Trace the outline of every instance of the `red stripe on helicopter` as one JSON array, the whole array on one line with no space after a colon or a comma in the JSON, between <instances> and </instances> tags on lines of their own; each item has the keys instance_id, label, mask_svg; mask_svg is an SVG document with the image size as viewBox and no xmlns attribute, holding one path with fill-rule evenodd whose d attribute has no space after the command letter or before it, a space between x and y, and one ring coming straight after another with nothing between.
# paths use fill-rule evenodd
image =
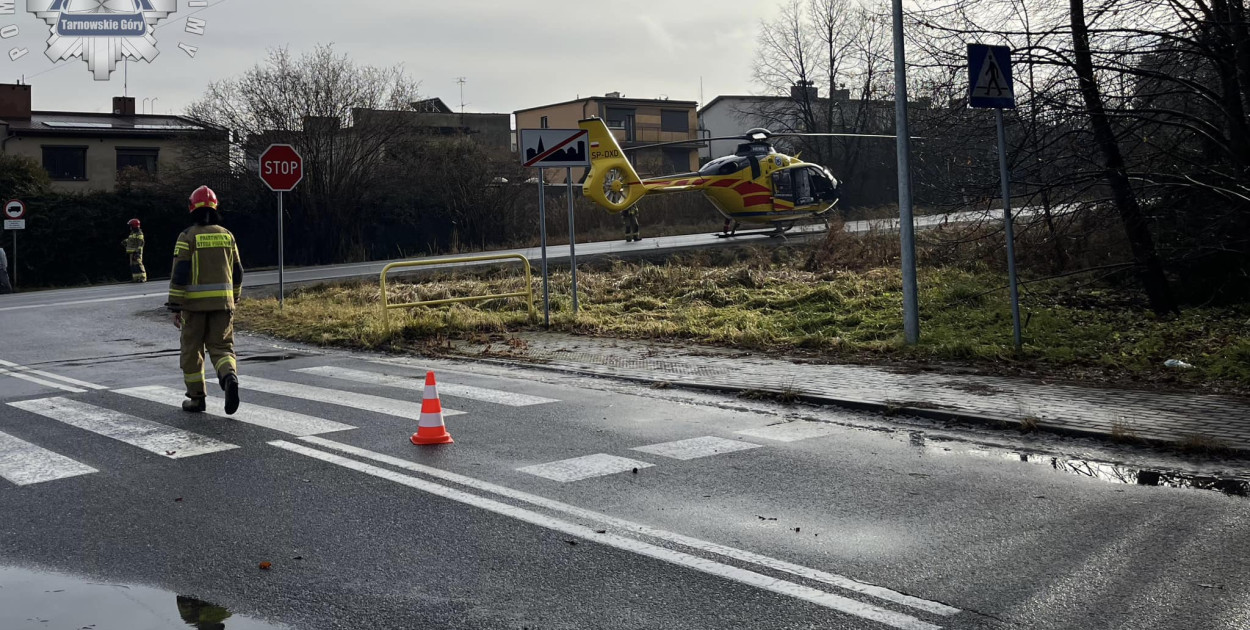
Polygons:
<instances>
[{"instance_id":1,"label":"red stripe on helicopter","mask_svg":"<svg viewBox=\"0 0 1250 630\"><path fill-rule=\"evenodd\" d=\"M751 195L743 198L744 207L750 208L755 206L771 204L772 199L771 195Z\"/></svg>"},{"instance_id":2,"label":"red stripe on helicopter","mask_svg":"<svg viewBox=\"0 0 1250 630\"><path fill-rule=\"evenodd\" d=\"M711 186L718 187L731 187L738 183L738 180L732 179L723 179L712 183Z\"/></svg>"},{"instance_id":3,"label":"red stripe on helicopter","mask_svg":"<svg viewBox=\"0 0 1250 630\"><path fill-rule=\"evenodd\" d=\"M735 191L744 196L748 195L764 193L771 193L771 191L766 187L751 181L744 181L732 187Z\"/></svg>"}]
</instances>

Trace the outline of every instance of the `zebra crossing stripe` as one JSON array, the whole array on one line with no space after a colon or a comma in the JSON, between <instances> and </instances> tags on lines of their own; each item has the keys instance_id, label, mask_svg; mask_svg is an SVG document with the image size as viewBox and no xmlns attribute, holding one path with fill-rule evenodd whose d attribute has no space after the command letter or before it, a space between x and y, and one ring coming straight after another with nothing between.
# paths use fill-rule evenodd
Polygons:
<instances>
[{"instance_id":1,"label":"zebra crossing stripe","mask_svg":"<svg viewBox=\"0 0 1250 630\"><path fill-rule=\"evenodd\" d=\"M69 458L22 440L6 433L0 432L0 477L19 486L34 484L98 472L98 470Z\"/></svg>"},{"instance_id":2,"label":"zebra crossing stripe","mask_svg":"<svg viewBox=\"0 0 1250 630\"><path fill-rule=\"evenodd\" d=\"M560 402L554 399L471 386L452 384L440 381L438 388L440 396L448 396L518 407ZM424 376L411 378L402 376L328 366L322 366L293 370L297 372L363 383L381 385L419 391L424 389Z\"/></svg>"},{"instance_id":3,"label":"zebra crossing stripe","mask_svg":"<svg viewBox=\"0 0 1250 630\"><path fill-rule=\"evenodd\" d=\"M37 375L44 378L58 381L89 390L105 390L107 387L84 381L77 379L27 367L10 361L0 360L0 366L4 366L14 373L27 373Z\"/></svg>"},{"instance_id":4,"label":"zebra crossing stripe","mask_svg":"<svg viewBox=\"0 0 1250 630\"><path fill-rule=\"evenodd\" d=\"M86 390L36 377L31 375L16 371L0 368L0 375L8 375L23 380L54 389L57 389L71 393L82 393Z\"/></svg>"},{"instance_id":5,"label":"zebra crossing stripe","mask_svg":"<svg viewBox=\"0 0 1250 630\"><path fill-rule=\"evenodd\" d=\"M222 407L224 400L209 398L206 414L266 428L290 435L300 437L354 429L354 426L316 417L274 408L245 404L233 415L227 415ZM180 407L184 396L183 392L172 388L157 386L147 386L113 391L115 393L173 407Z\"/></svg>"},{"instance_id":6,"label":"zebra crossing stripe","mask_svg":"<svg viewBox=\"0 0 1250 630\"><path fill-rule=\"evenodd\" d=\"M344 406L389 415L415 420L419 420L421 405L420 397L412 401L408 401L282 381L273 380L252 376L247 376L240 379L240 387L245 391L250 390L311 401ZM443 408L444 416L459 415L465 412Z\"/></svg>"},{"instance_id":7,"label":"zebra crossing stripe","mask_svg":"<svg viewBox=\"0 0 1250 630\"><path fill-rule=\"evenodd\" d=\"M194 433L108 409L60 397L10 402L10 406L43 416L62 423L123 442L161 456L176 459L184 458L237 448L237 446Z\"/></svg>"}]
</instances>

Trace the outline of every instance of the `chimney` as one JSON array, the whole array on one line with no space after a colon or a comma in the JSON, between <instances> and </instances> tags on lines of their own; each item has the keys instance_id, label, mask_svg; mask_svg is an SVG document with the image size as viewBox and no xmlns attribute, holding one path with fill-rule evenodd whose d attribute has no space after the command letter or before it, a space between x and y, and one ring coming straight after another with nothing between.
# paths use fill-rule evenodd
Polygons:
<instances>
[{"instance_id":1,"label":"chimney","mask_svg":"<svg viewBox=\"0 0 1250 630\"><path fill-rule=\"evenodd\" d=\"M31 89L29 85L21 84L0 84L0 119L20 119L29 120L31 116Z\"/></svg>"},{"instance_id":2,"label":"chimney","mask_svg":"<svg viewBox=\"0 0 1250 630\"><path fill-rule=\"evenodd\" d=\"M131 116L135 115L135 97L113 97L112 102L112 111L114 115Z\"/></svg>"},{"instance_id":3,"label":"chimney","mask_svg":"<svg viewBox=\"0 0 1250 630\"><path fill-rule=\"evenodd\" d=\"M813 81L807 80L801 80L791 87L791 98L796 101L801 102L809 102L817 100L818 96L818 90Z\"/></svg>"},{"instance_id":4,"label":"chimney","mask_svg":"<svg viewBox=\"0 0 1250 630\"><path fill-rule=\"evenodd\" d=\"M618 91L614 91L616 92L609 92L605 94L605 98L612 99L621 97L621 93Z\"/></svg>"}]
</instances>

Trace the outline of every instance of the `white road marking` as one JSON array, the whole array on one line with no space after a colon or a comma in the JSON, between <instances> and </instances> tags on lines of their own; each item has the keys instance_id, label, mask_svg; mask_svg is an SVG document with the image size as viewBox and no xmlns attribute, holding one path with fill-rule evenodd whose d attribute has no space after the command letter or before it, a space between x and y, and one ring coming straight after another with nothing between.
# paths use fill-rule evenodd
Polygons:
<instances>
[{"instance_id":1,"label":"white road marking","mask_svg":"<svg viewBox=\"0 0 1250 630\"><path fill-rule=\"evenodd\" d=\"M578 519L599 523L622 530L784 572L935 614L947 616L962 612L957 608L896 592L880 586L859 582L847 577L818 570L747 551L654 528L550 499L398 458L317 437L304 437L302 441L415 472L551 510L561 512Z\"/></svg>"},{"instance_id":2,"label":"white road marking","mask_svg":"<svg viewBox=\"0 0 1250 630\"><path fill-rule=\"evenodd\" d=\"M437 387L439 394L491 403L517 407L559 402L554 399L477 387L440 382ZM419 391L424 390L424 374L420 378L397 376L365 371L326 366L293 370L299 372L369 384L377 384Z\"/></svg>"},{"instance_id":3,"label":"white road marking","mask_svg":"<svg viewBox=\"0 0 1250 630\"><path fill-rule=\"evenodd\" d=\"M808 421L796 421L737 431L736 434L783 442L791 442L826 436L838 431L837 426L827 423Z\"/></svg>"},{"instance_id":4,"label":"white road marking","mask_svg":"<svg viewBox=\"0 0 1250 630\"><path fill-rule=\"evenodd\" d=\"M38 375L42 377L56 380L87 389L102 390L108 389L107 387L80 380L35 369L4 360L0 360L0 366L4 366L14 373L21 372Z\"/></svg>"},{"instance_id":5,"label":"white road marking","mask_svg":"<svg viewBox=\"0 0 1250 630\"><path fill-rule=\"evenodd\" d=\"M0 375L6 375L54 389L57 389L71 393L83 393L87 390L40 378L23 373L0 368Z\"/></svg>"},{"instance_id":6,"label":"white road marking","mask_svg":"<svg viewBox=\"0 0 1250 630\"><path fill-rule=\"evenodd\" d=\"M266 428L299 437L355 429L353 426L321 418L278 409L244 403L234 415L227 415L224 411L224 400L210 397L206 414ZM172 388L156 386L147 386L113 391L115 393L179 408L185 397L183 392Z\"/></svg>"},{"instance_id":7,"label":"white road marking","mask_svg":"<svg viewBox=\"0 0 1250 630\"><path fill-rule=\"evenodd\" d=\"M0 312L8 311L33 309L50 307L55 306L66 306L108 302L139 299L153 297L164 297L168 294L163 293L147 293L136 295L81 300L60 302L44 303L11 307L6 307L0 308Z\"/></svg>"},{"instance_id":8,"label":"white road marking","mask_svg":"<svg viewBox=\"0 0 1250 630\"><path fill-rule=\"evenodd\" d=\"M282 449L389 481L541 527L621 550L630 552L797 599L904 630L937 630L941 627L908 615L812 588L612 533L596 533L594 529L414 477L311 448L282 441L268 443ZM320 438L303 438L310 442Z\"/></svg>"},{"instance_id":9,"label":"white road marking","mask_svg":"<svg viewBox=\"0 0 1250 630\"><path fill-rule=\"evenodd\" d=\"M126 443L164 457L178 459L238 448L234 445L193 433L119 412L64 398L59 397L7 403L11 406L30 412L88 431Z\"/></svg>"},{"instance_id":10,"label":"white road marking","mask_svg":"<svg viewBox=\"0 0 1250 630\"><path fill-rule=\"evenodd\" d=\"M519 468L518 471L561 482L568 482L629 471L637 469L652 467L650 463L600 453L591 455Z\"/></svg>"},{"instance_id":11,"label":"white road marking","mask_svg":"<svg viewBox=\"0 0 1250 630\"><path fill-rule=\"evenodd\" d=\"M415 420L419 420L422 403L420 396L410 401L312 386L303 384L272 380L251 376L240 377L240 388L244 391L250 390L348 407ZM460 415L464 412L443 408L444 416Z\"/></svg>"},{"instance_id":12,"label":"white road marking","mask_svg":"<svg viewBox=\"0 0 1250 630\"><path fill-rule=\"evenodd\" d=\"M762 445L747 442L731 440L710 436L702 437L638 447L631 449L642 452L680 460L689 460L719 454L758 448Z\"/></svg>"},{"instance_id":13,"label":"white road marking","mask_svg":"<svg viewBox=\"0 0 1250 630\"><path fill-rule=\"evenodd\" d=\"M20 486L50 481L98 472L98 470L69 458L27 442L8 434L0 432L0 477Z\"/></svg>"}]
</instances>

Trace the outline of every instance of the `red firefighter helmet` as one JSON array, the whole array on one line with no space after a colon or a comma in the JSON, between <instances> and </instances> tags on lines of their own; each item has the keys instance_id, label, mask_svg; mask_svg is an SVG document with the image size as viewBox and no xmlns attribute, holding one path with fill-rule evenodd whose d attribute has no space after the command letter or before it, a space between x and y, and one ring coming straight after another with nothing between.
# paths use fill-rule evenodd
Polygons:
<instances>
[{"instance_id":1,"label":"red firefighter helmet","mask_svg":"<svg viewBox=\"0 0 1250 630\"><path fill-rule=\"evenodd\" d=\"M139 219L133 218L128 222L128 226L132 228L139 228L141 224Z\"/></svg>"},{"instance_id":2,"label":"red firefighter helmet","mask_svg":"<svg viewBox=\"0 0 1250 630\"><path fill-rule=\"evenodd\" d=\"M189 199L189 211L193 212L197 209L205 206L215 209L218 207L218 200L216 194L208 186L201 186L192 193Z\"/></svg>"}]
</instances>

